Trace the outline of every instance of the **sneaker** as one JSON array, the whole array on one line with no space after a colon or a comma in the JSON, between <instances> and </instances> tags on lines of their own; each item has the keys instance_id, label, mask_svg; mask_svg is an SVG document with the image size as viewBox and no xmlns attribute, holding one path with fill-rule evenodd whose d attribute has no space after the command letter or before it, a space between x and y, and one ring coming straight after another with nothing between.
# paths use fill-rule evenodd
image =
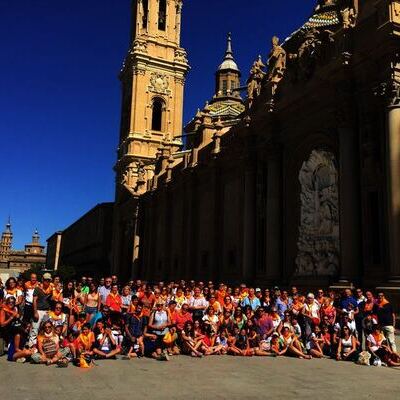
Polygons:
<instances>
[{"instance_id":1,"label":"sneaker","mask_svg":"<svg viewBox=\"0 0 400 400\"><path fill-rule=\"evenodd\" d=\"M15 361L18 363L25 363L26 362L26 358L23 357L18 359Z\"/></svg>"}]
</instances>

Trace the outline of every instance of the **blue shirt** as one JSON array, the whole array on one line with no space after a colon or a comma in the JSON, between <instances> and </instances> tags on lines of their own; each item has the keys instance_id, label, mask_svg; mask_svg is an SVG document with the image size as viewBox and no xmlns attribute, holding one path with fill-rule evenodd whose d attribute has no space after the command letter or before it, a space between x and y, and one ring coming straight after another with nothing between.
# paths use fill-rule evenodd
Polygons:
<instances>
[{"instance_id":1,"label":"blue shirt","mask_svg":"<svg viewBox=\"0 0 400 400\"><path fill-rule=\"evenodd\" d=\"M278 315L283 319L285 311L287 310L292 303L292 300L290 299L289 298L286 304L279 296L276 301L275 305L277 308Z\"/></svg>"},{"instance_id":2,"label":"blue shirt","mask_svg":"<svg viewBox=\"0 0 400 400\"><path fill-rule=\"evenodd\" d=\"M344 298L340 301L340 308L343 310L347 310L349 304L351 304L353 305L353 309L357 309L359 306L356 300L353 296L348 297Z\"/></svg>"},{"instance_id":3,"label":"blue shirt","mask_svg":"<svg viewBox=\"0 0 400 400\"><path fill-rule=\"evenodd\" d=\"M260 300L256 297L255 296L252 300L248 297L246 297L241 303L241 305L242 307L251 306L252 310L254 311L258 309L261 305Z\"/></svg>"}]
</instances>

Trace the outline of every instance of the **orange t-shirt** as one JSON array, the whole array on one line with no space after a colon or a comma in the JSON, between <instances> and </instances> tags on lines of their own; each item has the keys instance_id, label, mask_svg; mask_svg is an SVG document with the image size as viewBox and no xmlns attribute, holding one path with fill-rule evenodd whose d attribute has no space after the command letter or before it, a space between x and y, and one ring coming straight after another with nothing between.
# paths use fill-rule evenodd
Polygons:
<instances>
[{"instance_id":1,"label":"orange t-shirt","mask_svg":"<svg viewBox=\"0 0 400 400\"><path fill-rule=\"evenodd\" d=\"M106 302L106 304L112 311L121 312L122 299L121 298L119 294L113 295L115 294L110 293L107 297Z\"/></svg>"}]
</instances>

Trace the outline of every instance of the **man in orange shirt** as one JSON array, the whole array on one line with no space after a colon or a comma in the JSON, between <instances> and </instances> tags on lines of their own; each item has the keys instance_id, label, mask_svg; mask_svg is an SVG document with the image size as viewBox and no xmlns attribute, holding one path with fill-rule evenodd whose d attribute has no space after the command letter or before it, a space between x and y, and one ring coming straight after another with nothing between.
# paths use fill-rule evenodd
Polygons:
<instances>
[{"instance_id":1,"label":"man in orange shirt","mask_svg":"<svg viewBox=\"0 0 400 400\"><path fill-rule=\"evenodd\" d=\"M106 306L108 306L109 307L111 311L120 313L122 309L121 310L122 303L122 299L118 292L118 286L117 284L113 284L111 288L111 291L106 300Z\"/></svg>"}]
</instances>

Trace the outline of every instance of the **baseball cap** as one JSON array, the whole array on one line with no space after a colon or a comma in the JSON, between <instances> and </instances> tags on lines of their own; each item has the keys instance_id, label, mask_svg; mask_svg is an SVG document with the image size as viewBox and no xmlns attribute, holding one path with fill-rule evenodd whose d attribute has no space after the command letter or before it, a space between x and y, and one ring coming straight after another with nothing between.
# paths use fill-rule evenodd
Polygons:
<instances>
[{"instance_id":1,"label":"baseball cap","mask_svg":"<svg viewBox=\"0 0 400 400\"><path fill-rule=\"evenodd\" d=\"M52 280L52 277L50 273L45 273L43 276L43 280Z\"/></svg>"}]
</instances>

